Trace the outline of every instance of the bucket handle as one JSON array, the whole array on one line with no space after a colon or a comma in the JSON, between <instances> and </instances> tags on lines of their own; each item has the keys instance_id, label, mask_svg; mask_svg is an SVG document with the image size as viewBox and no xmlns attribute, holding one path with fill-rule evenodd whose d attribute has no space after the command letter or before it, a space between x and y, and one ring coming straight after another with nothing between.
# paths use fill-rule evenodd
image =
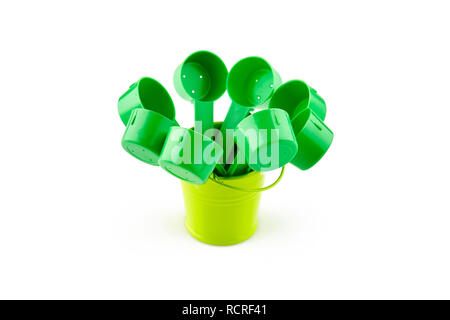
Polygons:
<instances>
[{"instance_id":1,"label":"bucket handle","mask_svg":"<svg viewBox=\"0 0 450 320\"><path fill-rule=\"evenodd\" d=\"M225 183L224 183L218 179L215 173L213 173L213 176L209 178L209 179L218 184L228 188L240 191L249 192L260 192L268 190L272 188L277 185L282 178L284 174L285 168L285 166L283 166L279 176L273 183L267 186L259 188L242 188L235 186L229 185Z\"/></svg>"}]
</instances>

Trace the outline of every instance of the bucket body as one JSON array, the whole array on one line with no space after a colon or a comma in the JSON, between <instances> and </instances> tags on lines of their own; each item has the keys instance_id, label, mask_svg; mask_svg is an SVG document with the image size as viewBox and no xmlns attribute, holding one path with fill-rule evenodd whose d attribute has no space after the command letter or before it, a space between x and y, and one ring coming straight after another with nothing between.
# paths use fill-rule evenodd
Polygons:
<instances>
[{"instance_id":1,"label":"bucket body","mask_svg":"<svg viewBox=\"0 0 450 320\"><path fill-rule=\"evenodd\" d=\"M256 230L257 226L257 217L261 193L237 190L218 184L214 181L208 180L205 184L197 185L182 181L182 187L186 211L185 225L190 234L197 239L203 242L214 245L231 245L239 243L251 237ZM260 172L254 171L244 175L235 177L224 177L220 180L225 184L239 188L257 189L262 187L264 183L264 175Z\"/></svg>"}]
</instances>

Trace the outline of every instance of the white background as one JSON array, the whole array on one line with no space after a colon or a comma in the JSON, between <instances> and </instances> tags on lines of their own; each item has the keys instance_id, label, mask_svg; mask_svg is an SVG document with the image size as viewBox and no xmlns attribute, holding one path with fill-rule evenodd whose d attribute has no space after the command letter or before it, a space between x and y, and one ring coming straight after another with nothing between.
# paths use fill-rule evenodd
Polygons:
<instances>
[{"instance_id":1,"label":"white background","mask_svg":"<svg viewBox=\"0 0 450 320\"><path fill-rule=\"evenodd\" d=\"M450 298L449 115L450 29L448 1L181 1L127 1L4 1L0 6L0 88L1 92L0 213L0 298L235 298L345 298ZM326 123L335 133L335 140L327 155L315 168L303 172L290 165L280 185L262 195L259 228L251 239L239 245L227 247L208 246L192 238L184 228L184 210L180 182L159 168L146 165L128 155L119 145L124 128L117 114L117 100L130 84L143 76L155 77L171 92L181 126L193 125L193 106L176 95L171 74L187 55L202 48L217 53L229 67L245 56L258 55L266 58L285 80L304 79L325 98L328 108ZM216 120L223 119L230 100L226 94L216 105Z\"/></svg>"}]
</instances>

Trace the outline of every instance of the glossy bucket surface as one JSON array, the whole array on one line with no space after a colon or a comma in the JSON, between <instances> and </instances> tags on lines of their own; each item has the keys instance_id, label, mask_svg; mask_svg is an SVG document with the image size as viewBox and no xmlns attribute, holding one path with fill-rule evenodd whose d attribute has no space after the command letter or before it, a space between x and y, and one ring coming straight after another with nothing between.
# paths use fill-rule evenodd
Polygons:
<instances>
[{"instance_id":1,"label":"glossy bucket surface","mask_svg":"<svg viewBox=\"0 0 450 320\"><path fill-rule=\"evenodd\" d=\"M246 240L252 236L256 230L257 226L257 217L261 192L253 192L236 190L221 185L209 179L204 185L196 185L182 181L182 186L186 211L185 225L190 234L197 239L208 244L217 245L231 245L239 243ZM248 174L235 177L221 178L222 182L234 187L252 189L261 188L264 183L264 175L260 172L254 171Z\"/></svg>"}]
</instances>

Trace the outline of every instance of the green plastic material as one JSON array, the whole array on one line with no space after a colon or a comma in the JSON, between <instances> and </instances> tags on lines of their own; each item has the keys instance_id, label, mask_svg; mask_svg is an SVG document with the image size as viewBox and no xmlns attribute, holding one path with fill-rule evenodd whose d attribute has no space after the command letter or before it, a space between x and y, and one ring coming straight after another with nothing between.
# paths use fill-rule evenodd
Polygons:
<instances>
[{"instance_id":1,"label":"green plastic material","mask_svg":"<svg viewBox=\"0 0 450 320\"><path fill-rule=\"evenodd\" d=\"M250 192L232 189L219 184L209 179L205 184L198 186L182 181L182 186L186 211L185 225L190 234L197 239L203 242L214 245L231 245L239 243L251 237L254 233L257 227L257 217L261 192ZM253 172L242 176L223 178L220 180L228 185L246 189L253 189L262 188L264 181L264 175L260 172Z\"/></svg>"},{"instance_id":2,"label":"green plastic material","mask_svg":"<svg viewBox=\"0 0 450 320\"><path fill-rule=\"evenodd\" d=\"M270 65L267 61L259 57L247 57L236 63L231 69L227 79L227 90L232 102L222 126L222 130L229 129L234 129L240 121L246 117L255 107L262 107L267 105L274 92L282 83L280 75Z\"/></svg>"},{"instance_id":3,"label":"green plastic material","mask_svg":"<svg viewBox=\"0 0 450 320\"><path fill-rule=\"evenodd\" d=\"M154 111L139 108L133 110L122 139L122 145L125 150L133 156L146 163L157 166L158 162L167 134L172 126L179 126L175 120L171 120Z\"/></svg>"},{"instance_id":4,"label":"green plastic material","mask_svg":"<svg viewBox=\"0 0 450 320\"><path fill-rule=\"evenodd\" d=\"M267 106L274 92L282 83L281 78L277 71L271 67L269 63L262 58L253 56L245 58L237 62L231 69L227 79L227 90L232 102L223 123L221 127L222 134L225 136L227 129L234 129L254 108ZM224 164L228 176L237 169L237 174L248 171L244 165L231 164L231 166ZM224 162L229 155L224 152ZM224 142L224 151L228 150Z\"/></svg>"},{"instance_id":5,"label":"green plastic material","mask_svg":"<svg viewBox=\"0 0 450 320\"><path fill-rule=\"evenodd\" d=\"M246 160L242 164L242 159L245 159L244 149L238 147L235 142L233 152L229 155L227 163L229 163L230 164L226 166L226 172L225 176L237 176L245 174L250 172L251 168L247 165Z\"/></svg>"},{"instance_id":6,"label":"green plastic material","mask_svg":"<svg viewBox=\"0 0 450 320\"><path fill-rule=\"evenodd\" d=\"M195 109L195 118L196 122L201 121L203 129L195 128L195 131L202 133L213 127L213 102L221 97L226 89L226 81L228 73L226 66L218 56L208 51L199 51L190 55L176 70L174 74L174 82L175 88L179 95L186 100L194 103Z\"/></svg>"},{"instance_id":7,"label":"green plastic material","mask_svg":"<svg viewBox=\"0 0 450 320\"><path fill-rule=\"evenodd\" d=\"M304 110L308 108L310 109L323 121L325 120L326 112L326 105L324 99L317 94L316 90L307 85L306 83L300 80L291 80L280 86L275 92L269 104L269 108L279 108L288 112L291 119Z\"/></svg>"},{"instance_id":8,"label":"green plastic material","mask_svg":"<svg viewBox=\"0 0 450 320\"><path fill-rule=\"evenodd\" d=\"M268 109L257 112L246 118L239 123L235 131L236 142L239 148L245 150L245 157L250 168L257 171L265 171L274 170L283 166L290 161L297 153L298 147L294 133L288 113L281 109ZM266 134L261 134L260 130L264 130ZM272 130L278 130L273 133ZM278 153L278 158L275 154Z\"/></svg>"},{"instance_id":9,"label":"green plastic material","mask_svg":"<svg viewBox=\"0 0 450 320\"><path fill-rule=\"evenodd\" d=\"M189 129L178 127L172 127L169 132L164 145L159 161L159 165L171 174L183 180L193 184L204 184L213 171L218 161L222 155L222 149L219 145L209 138ZM206 155L209 159L205 158Z\"/></svg>"},{"instance_id":10,"label":"green plastic material","mask_svg":"<svg viewBox=\"0 0 450 320\"><path fill-rule=\"evenodd\" d=\"M292 164L303 170L307 170L313 166L322 158L329 148L333 140L333 133L311 109L306 109L300 113L292 120L292 124L298 145L298 151L296 156L291 161Z\"/></svg>"},{"instance_id":11,"label":"green plastic material","mask_svg":"<svg viewBox=\"0 0 450 320\"><path fill-rule=\"evenodd\" d=\"M239 176L247 173L251 171L251 168L246 164L236 163L232 162L228 167L226 174L226 176Z\"/></svg>"},{"instance_id":12,"label":"green plastic material","mask_svg":"<svg viewBox=\"0 0 450 320\"><path fill-rule=\"evenodd\" d=\"M157 81L151 78L145 77L132 84L128 90L119 98L118 105L118 109L120 117L125 126L127 124L133 110L139 108L141 108L154 111L172 120L175 120L175 108L172 100L166 89Z\"/></svg>"}]
</instances>

